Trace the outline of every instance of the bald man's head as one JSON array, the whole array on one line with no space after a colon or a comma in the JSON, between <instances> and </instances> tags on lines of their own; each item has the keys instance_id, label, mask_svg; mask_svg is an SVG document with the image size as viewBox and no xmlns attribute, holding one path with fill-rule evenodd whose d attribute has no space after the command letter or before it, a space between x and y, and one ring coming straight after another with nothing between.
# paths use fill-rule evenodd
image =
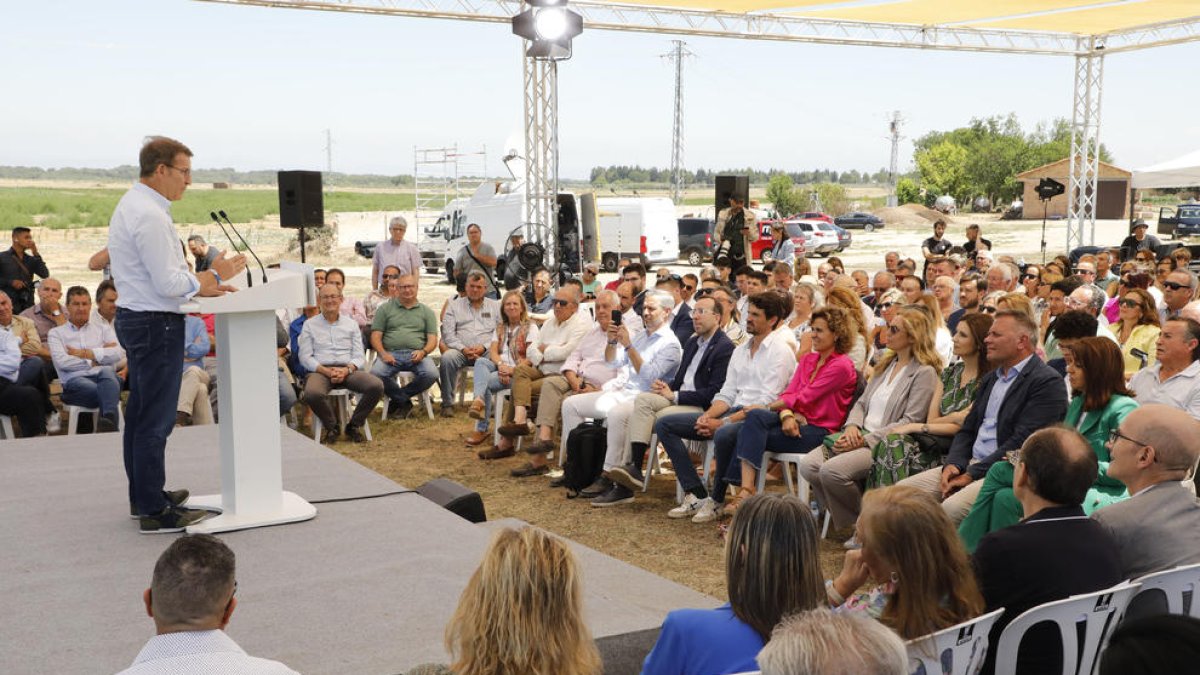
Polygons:
<instances>
[{"instance_id":1,"label":"bald man's head","mask_svg":"<svg viewBox=\"0 0 1200 675\"><path fill-rule=\"evenodd\" d=\"M1027 438L1020 451L1021 461L1028 483L1027 487L1039 497L1057 505L1081 505L1098 474L1098 462L1095 452L1085 438L1076 429L1065 427L1052 427L1038 431Z\"/></svg>"},{"instance_id":2,"label":"bald man's head","mask_svg":"<svg viewBox=\"0 0 1200 675\"><path fill-rule=\"evenodd\" d=\"M1181 409L1159 404L1149 404L1133 410L1119 427L1122 433L1153 449L1155 461L1154 465L1160 471L1172 473L1189 471L1196 463L1200 453L1200 448L1193 440L1200 436L1200 423Z\"/></svg>"}]
</instances>

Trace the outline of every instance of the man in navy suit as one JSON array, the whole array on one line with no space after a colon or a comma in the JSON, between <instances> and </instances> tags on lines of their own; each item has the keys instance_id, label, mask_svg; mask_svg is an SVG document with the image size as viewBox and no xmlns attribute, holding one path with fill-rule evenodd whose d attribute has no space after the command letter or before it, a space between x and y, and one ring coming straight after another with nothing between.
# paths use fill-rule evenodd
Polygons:
<instances>
[{"instance_id":1,"label":"man in navy suit","mask_svg":"<svg viewBox=\"0 0 1200 675\"><path fill-rule=\"evenodd\" d=\"M1025 313L1003 309L997 313L985 341L990 361L997 368L985 376L960 431L956 434L944 464L901 481L935 495L941 500L945 511L956 525L965 518L981 488L983 478L991 466L1008 452L1019 448L1034 431L1057 424L1064 419L1067 405L1065 388L1059 375L1035 355L1039 327Z\"/></svg>"},{"instance_id":2,"label":"man in navy suit","mask_svg":"<svg viewBox=\"0 0 1200 675\"><path fill-rule=\"evenodd\" d=\"M720 327L724 324L720 306L710 296L697 300L691 312L695 331L685 344L681 363L671 383L659 380L653 383L650 391L639 394L632 402L618 407L629 406L624 415L609 413L608 424L626 423L628 444L625 457L606 456L604 466L607 478L616 484L616 488L594 501L594 505L604 506L632 501L634 492L644 486L642 467L656 420L661 416L682 413L701 413L706 410L725 382L728 365L735 345Z\"/></svg>"},{"instance_id":3,"label":"man in navy suit","mask_svg":"<svg viewBox=\"0 0 1200 675\"><path fill-rule=\"evenodd\" d=\"M682 294L682 278L678 275L672 275L656 283L656 289L670 293L676 299L676 305L670 317L670 325L681 345L685 345L694 332L694 323L691 314L692 305L684 300Z\"/></svg>"}]
</instances>

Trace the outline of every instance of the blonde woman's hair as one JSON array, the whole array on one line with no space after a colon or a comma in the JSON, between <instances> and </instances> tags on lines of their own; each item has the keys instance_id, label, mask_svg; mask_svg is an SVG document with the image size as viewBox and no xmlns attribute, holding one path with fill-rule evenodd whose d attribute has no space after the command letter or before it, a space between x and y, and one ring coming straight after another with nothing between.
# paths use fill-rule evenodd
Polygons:
<instances>
[{"instance_id":1,"label":"blonde woman's hair","mask_svg":"<svg viewBox=\"0 0 1200 675\"><path fill-rule=\"evenodd\" d=\"M1027 294L1011 292L1006 294L997 301L997 309L1008 309L1026 314L1032 320L1037 321L1037 316L1032 303L1032 299ZM1007 305L1007 308L1001 307L1001 303Z\"/></svg>"},{"instance_id":2,"label":"blonde woman's hair","mask_svg":"<svg viewBox=\"0 0 1200 675\"><path fill-rule=\"evenodd\" d=\"M933 323L935 328L942 328L946 326L937 298L927 293L922 295L916 303L912 304L916 306L922 306L929 310L930 318Z\"/></svg>"},{"instance_id":3,"label":"blonde woman's hair","mask_svg":"<svg viewBox=\"0 0 1200 675\"><path fill-rule=\"evenodd\" d=\"M905 639L914 639L977 616L982 612L984 604L965 550L954 525L931 495L911 486L896 485L867 491L858 524L861 543L895 571L896 590L884 607L880 620Z\"/></svg>"},{"instance_id":4,"label":"blonde woman's hair","mask_svg":"<svg viewBox=\"0 0 1200 675\"><path fill-rule=\"evenodd\" d=\"M811 300L811 305L814 311L824 306L825 298L824 290L816 284L811 282L798 282L793 288L793 294L807 292L808 296Z\"/></svg>"},{"instance_id":5,"label":"blonde woman's hair","mask_svg":"<svg viewBox=\"0 0 1200 675\"><path fill-rule=\"evenodd\" d=\"M820 606L826 598L817 551L819 547L816 524L807 505L794 496L777 493L754 495L745 500L736 511L726 542L726 582L731 606L735 615L751 627L766 641L777 624L788 615Z\"/></svg>"},{"instance_id":6,"label":"blonde woman's hair","mask_svg":"<svg viewBox=\"0 0 1200 675\"><path fill-rule=\"evenodd\" d=\"M582 616L582 595L578 564L566 544L542 531L531 527L505 529L495 535L480 565L472 576L446 629L445 643L453 661L450 668L456 675L556 675L566 673L593 675L601 672L601 658Z\"/></svg>"},{"instance_id":7,"label":"blonde woman's hair","mask_svg":"<svg viewBox=\"0 0 1200 675\"><path fill-rule=\"evenodd\" d=\"M826 306L836 306L847 310L849 320L852 326L852 331L862 337L865 345L870 345L870 339L861 308L862 302L854 291L842 286L835 286L829 290L826 300Z\"/></svg>"},{"instance_id":8,"label":"blonde woman's hair","mask_svg":"<svg viewBox=\"0 0 1200 675\"><path fill-rule=\"evenodd\" d=\"M522 292L514 289L506 292L501 301L501 310L500 312L503 324L508 326L519 325L523 325L529 322L529 315L527 302ZM510 297L514 297L519 300L521 308L521 315L517 324L511 324L507 315L503 310L503 305Z\"/></svg>"},{"instance_id":9,"label":"blonde woman's hair","mask_svg":"<svg viewBox=\"0 0 1200 675\"><path fill-rule=\"evenodd\" d=\"M940 372L944 366L942 358L935 346L935 329L928 311L917 305L909 305L900 309L896 316L901 322L911 342L913 359L923 365L929 366ZM874 376L883 373L896 357L895 351L888 349L874 367Z\"/></svg>"}]
</instances>

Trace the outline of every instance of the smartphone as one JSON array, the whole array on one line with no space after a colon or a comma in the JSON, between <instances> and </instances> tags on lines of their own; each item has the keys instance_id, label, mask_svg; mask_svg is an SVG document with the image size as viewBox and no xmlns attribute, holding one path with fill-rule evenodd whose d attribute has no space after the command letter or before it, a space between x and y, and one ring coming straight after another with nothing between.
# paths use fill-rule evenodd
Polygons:
<instances>
[{"instance_id":1,"label":"smartphone","mask_svg":"<svg viewBox=\"0 0 1200 675\"><path fill-rule=\"evenodd\" d=\"M612 309L612 325L620 327L621 323L622 312L618 309Z\"/></svg>"}]
</instances>

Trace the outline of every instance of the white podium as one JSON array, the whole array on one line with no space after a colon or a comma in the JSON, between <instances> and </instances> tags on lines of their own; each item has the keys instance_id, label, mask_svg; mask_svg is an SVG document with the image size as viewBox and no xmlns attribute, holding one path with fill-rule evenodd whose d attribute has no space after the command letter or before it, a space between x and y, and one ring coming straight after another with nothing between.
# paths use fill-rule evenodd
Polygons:
<instances>
[{"instance_id":1,"label":"white podium","mask_svg":"<svg viewBox=\"0 0 1200 675\"><path fill-rule=\"evenodd\" d=\"M296 494L284 491L282 484L275 312L277 308L302 306L312 304L311 274L306 277L303 270L268 270L268 283L263 284L258 270L255 286L247 288L244 274L231 282L241 290L218 297L199 298L182 307L187 312L214 313L220 394L218 404L221 457L221 494L192 496L184 506L220 512L215 516L188 527L186 531L212 533L309 520L316 515L316 508Z\"/></svg>"}]
</instances>

